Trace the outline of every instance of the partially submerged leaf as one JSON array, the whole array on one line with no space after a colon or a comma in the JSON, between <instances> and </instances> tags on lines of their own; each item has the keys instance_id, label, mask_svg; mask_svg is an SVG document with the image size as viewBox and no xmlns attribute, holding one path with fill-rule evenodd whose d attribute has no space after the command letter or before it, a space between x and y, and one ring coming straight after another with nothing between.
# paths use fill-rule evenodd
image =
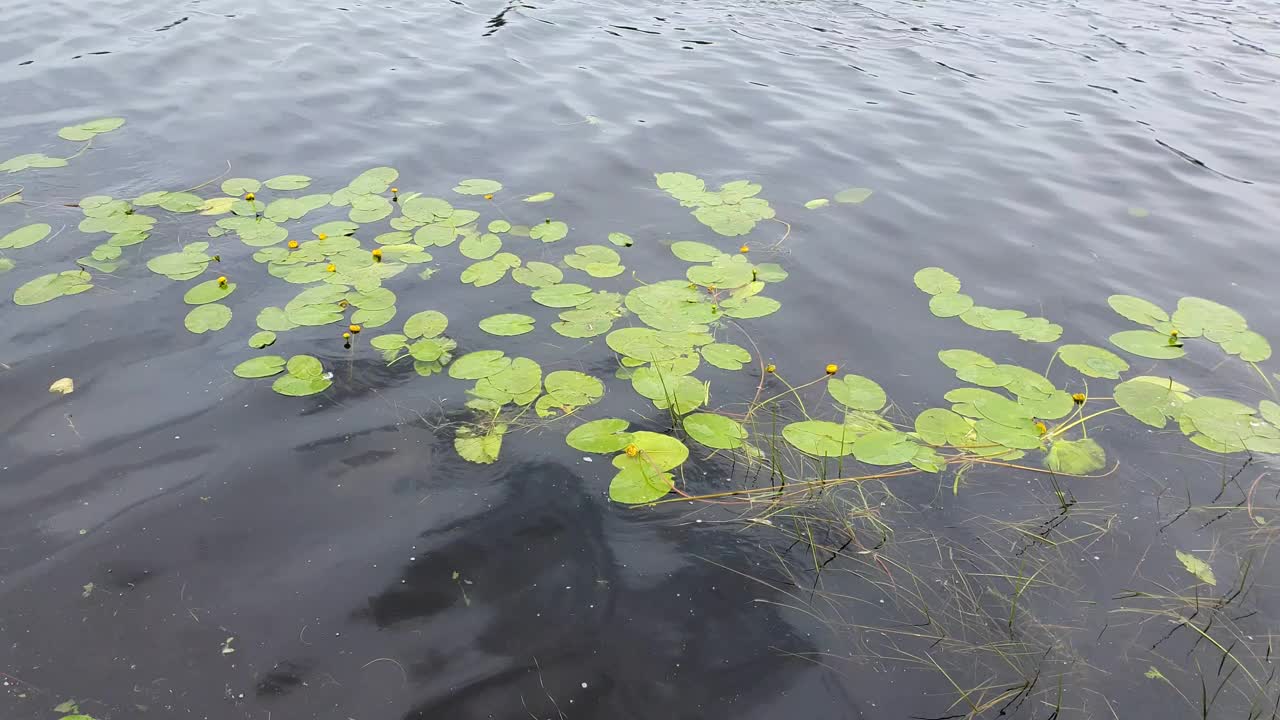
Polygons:
<instances>
[{"instance_id":1,"label":"partially submerged leaf","mask_svg":"<svg viewBox=\"0 0 1280 720\"><path fill-rule=\"evenodd\" d=\"M12 301L17 305L34 305L50 301L60 297L82 293L93 287L90 274L82 270L75 270L46 274L29 281L15 290Z\"/></svg>"},{"instance_id":2,"label":"partially submerged leaf","mask_svg":"<svg viewBox=\"0 0 1280 720\"><path fill-rule=\"evenodd\" d=\"M479 323L479 328L490 334L501 336L512 336L524 334L534 330L534 318L527 315L510 313L495 315L482 319Z\"/></svg>"},{"instance_id":3,"label":"partially submerged leaf","mask_svg":"<svg viewBox=\"0 0 1280 720\"><path fill-rule=\"evenodd\" d=\"M1105 452L1094 440L1088 438L1075 441L1058 440L1053 443L1045 458L1045 466L1054 471L1072 475L1085 475L1104 468L1106 463Z\"/></svg>"},{"instance_id":4,"label":"partially submerged leaf","mask_svg":"<svg viewBox=\"0 0 1280 720\"><path fill-rule=\"evenodd\" d=\"M61 394L71 394L75 390L74 380L69 377L64 377L53 382L49 388L49 392Z\"/></svg>"},{"instance_id":5,"label":"partially submerged leaf","mask_svg":"<svg viewBox=\"0 0 1280 720\"><path fill-rule=\"evenodd\" d=\"M1177 549L1175 552L1177 558L1186 570L1202 582L1216 587L1217 582L1216 577L1210 565L1204 561L1189 553Z\"/></svg>"},{"instance_id":6,"label":"partially submerged leaf","mask_svg":"<svg viewBox=\"0 0 1280 720\"><path fill-rule=\"evenodd\" d=\"M185 327L191 332L197 334L220 330L228 324L232 316L232 310L226 306L216 303L211 303L198 306L189 312L184 320Z\"/></svg>"}]
</instances>

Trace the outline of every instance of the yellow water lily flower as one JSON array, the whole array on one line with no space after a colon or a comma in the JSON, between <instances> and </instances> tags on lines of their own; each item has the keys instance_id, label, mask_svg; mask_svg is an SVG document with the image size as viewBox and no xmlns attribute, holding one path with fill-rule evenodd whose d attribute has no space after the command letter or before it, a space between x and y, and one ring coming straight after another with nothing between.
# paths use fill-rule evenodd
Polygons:
<instances>
[{"instance_id":1,"label":"yellow water lily flower","mask_svg":"<svg viewBox=\"0 0 1280 720\"><path fill-rule=\"evenodd\" d=\"M249 202L254 202L256 197L254 193L250 192L245 194L244 199Z\"/></svg>"},{"instance_id":2,"label":"yellow water lily flower","mask_svg":"<svg viewBox=\"0 0 1280 720\"><path fill-rule=\"evenodd\" d=\"M375 262L381 262L382 258L382 248L376 248L371 251L371 254Z\"/></svg>"},{"instance_id":3,"label":"yellow water lily flower","mask_svg":"<svg viewBox=\"0 0 1280 720\"><path fill-rule=\"evenodd\" d=\"M825 366L825 371L827 375L833 375L837 373L839 369L838 365L834 364L829 364Z\"/></svg>"},{"instance_id":4,"label":"yellow water lily flower","mask_svg":"<svg viewBox=\"0 0 1280 720\"><path fill-rule=\"evenodd\" d=\"M300 246L297 240L290 240L287 244L290 249L296 249Z\"/></svg>"},{"instance_id":5,"label":"yellow water lily flower","mask_svg":"<svg viewBox=\"0 0 1280 720\"><path fill-rule=\"evenodd\" d=\"M748 245L744 244L739 249L740 253L748 253L750 249Z\"/></svg>"},{"instance_id":6,"label":"yellow water lily flower","mask_svg":"<svg viewBox=\"0 0 1280 720\"><path fill-rule=\"evenodd\" d=\"M222 288L226 288L228 280L225 276L220 276L217 280L218 285Z\"/></svg>"},{"instance_id":7,"label":"yellow water lily flower","mask_svg":"<svg viewBox=\"0 0 1280 720\"><path fill-rule=\"evenodd\" d=\"M328 272L336 272L336 266L331 263L327 265L326 270Z\"/></svg>"},{"instance_id":8,"label":"yellow water lily flower","mask_svg":"<svg viewBox=\"0 0 1280 720\"><path fill-rule=\"evenodd\" d=\"M765 366L765 372L771 374L776 372L776 365L771 363Z\"/></svg>"},{"instance_id":9,"label":"yellow water lily flower","mask_svg":"<svg viewBox=\"0 0 1280 720\"><path fill-rule=\"evenodd\" d=\"M1083 404L1086 400L1086 394L1077 392L1072 395L1072 399L1075 404Z\"/></svg>"},{"instance_id":10,"label":"yellow water lily flower","mask_svg":"<svg viewBox=\"0 0 1280 720\"><path fill-rule=\"evenodd\" d=\"M349 327L349 331L353 334L358 334L361 330L361 326L357 324L351 324Z\"/></svg>"},{"instance_id":11,"label":"yellow water lily flower","mask_svg":"<svg viewBox=\"0 0 1280 720\"><path fill-rule=\"evenodd\" d=\"M640 451L639 447L633 443L627 445L624 451L627 456L633 458L638 456Z\"/></svg>"}]
</instances>

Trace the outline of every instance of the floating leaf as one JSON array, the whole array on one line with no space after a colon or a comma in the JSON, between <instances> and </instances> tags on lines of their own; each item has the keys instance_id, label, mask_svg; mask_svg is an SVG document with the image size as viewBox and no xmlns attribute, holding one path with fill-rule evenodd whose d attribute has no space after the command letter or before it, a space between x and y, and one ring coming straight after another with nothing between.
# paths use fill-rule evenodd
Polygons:
<instances>
[{"instance_id":1,"label":"floating leaf","mask_svg":"<svg viewBox=\"0 0 1280 720\"><path fill-rule=\"evenodd\" d=\"M290 320L284 309L269 306L261 310L256 317L256 323L260 329L265 331L284 332L298 327L298 325Z\"/></svg>"},{"instance_id":2,"label":"floating leaf","mask_svg":"<svg viewBox=\"0 0 1280 720\"><path fill-rule=\"evenodd\" d=\"M784 427L782 433L784 438L792 445L803 452L820 457L838 457L850 454L853 442L858 436L843 425L825 421L808 420L792 423Z\"/></svg>"},{"instance_id":3,"label":"floating leaf","mask_svg":"<svg viewBox=\"0 0 1280 720\"><path fill-rule=\"evenodd\" d=\"M959 446L964 445L972 429L971 424L965 418L950 410L942 408L930 408L919 414L915 421L915 430L923 440L931 445L944 446Z\"/></svg>"},{"instance_id":4,"label":"floating leaf","mask_svg":"<svg viewBox=\"0 0 1280 720\"><path fill-rule=\"evenodd\" d=\"M478 431L481 429L473 426L463 426L459 428L455 436L454 447L460 457L470 462L481 464L491 464L498 459L500 452L503 438L509 427L505 424L496 424L482 434Z\"/></svg>"},{"instance_id":5,"label":"floating leaf","mask_svg":"<svg viewBox=\"0 0 1280 720\"><path fill-rule=\"evenodd\" d=\"M1091 345L1079 344L1067 344L1059 347L1057 352L1059 356L1066 364L1087 376L1112 379L1120 379L1120 373L1129 370L1129 364L1121 358L1108 350Z\"/></svg>"},{"instance_id":6,"label":"floating leaf","mask_svg":"<svg viewBox=\"0 0 1280 720\"><path fill-rule=\"evenodd\" d=\"M589 301L592 296L591 288L583 285L571 283L560 283L535 289L531 296L534 301L545 306L556 308L576 307Z\"/></svg>"},{"instance_id":7,"label":"floating leaf","mask_svg":"<svg viewBox=\"0 0 1280 720\"><path fill-rule=\"evenodd\" d=\"M932 314L938 317L945 318L960 316L973 307L974 301L970 296L959 293L939 293L930 298L929 307Z\"/></svg>"},{"instance_id":8,"label":"floating leaf","mask_svg":"<svg viewBox=\"0 0 1280 720\"><path fill-rule=\"evenodd\" d=\"M48 237L51 231L51 226L42 222L25 226L0 237L0 249L18 249L30 246Z\"/></svg>"},{"instance_id":9,"label":"floating leaf","mask_svg":"<svg viewBox=\"0 0 1280 720\"><path fill-rule=\"evenodd\" d=\"M216 279L204 282L190 288L184 295L184 302L193 305L201 305L219 301L230 295L237 287L237 283L227 282L220 282Z\"/></svg>"},{"instance_id":10,"label":"floating leaf","mask_svg":"<svg viewBox=\"0 0 1280 720\"><path fill-rule=\"evenodd\" d=\"M476 380L492 376L507 369L511 363L511 359L506 357L502 351L496 350L486 350L469 353L458 358L450 365L449 372L451 378L466 380Z\"/></svg>"},{"instance_id":11,"label":"floating leaf","mask_svg":"<svg viewBox=\"0 0 1280 720\"><path fill-rule=\"evenodd\" d=\"M555 193L551 192L541 192L524 198L524 202L535 203L545 202L555 197Z\"/></svg>"},{"instance_id":12,"label":"floating leaf","mask_svg":"<svg viewBox=\"0 0 1280 720\"><path fill-rule=\"evenodd\" d=\"M600 380L596 378L577 371L560 370L549 373L544 380L544 384L547 394L561 405L570 406L583 406L592 404L599 400L604 394L604 387Z\"/></svg>"},{"instance_id":13,"label":"floating leaf","mask_svg":"<svg viewBox=\"0 0 1280 720\"><path fill-rule=\"evenodd\" d=\"M309 186L312 180L310 177L301 175L280 175L265 181L264 185L270 189L280 191L287 191L303 189Z\"/></svg>"},{"instance_id":14,"label":"floating leaf","mask_svg":"<svg viewBox=\"0 0 1280 720\"><path fill-rule=\"evenodd\" d=\"M1151 376L1138 376L1114 386L1113 395L1116 403L1129 414L1144 423L1157 428L1164 428L1169 418L1175 419L1181 415L1182 405L1190 399L1187 387L1170 379Z\"/></svg>"},{"instance_id":15,"label":"floating leaf","mask_svg":"<svg viewBox=\"0 0 1280 720\"><path fill-rule=\"evenodd\" d=\"M249 178L233 178L225 180L221 184L221 189L225 194L233 196L242 196L248 193L257 193L261 188L261 183L257 180Z\"/></svg>"},{"instance_id":16,"label":"floating leaf","mask_svg":"<svg viewBox=\"0 0 1280 720\"><path fill-rule=\"evenodd\" d=\"M641 504L653 502L668 494L674 486L673 475L668 472L659 472L638 462L628 464L615 475L610 484L609 491L610 500L626 504Z\"/></svg>"},{"instance_id":17,"label":"floating leaf","mask_svg":"<svg viewBox=\"0 0 1280 720\"><path fill-rule=\"evenodd\" d=\"M1094 440L1086 438L1078 441L1056 440L1052 445L1045 458L1045 466L1054 471L1072 475L1085 475L1104 468L1106 463L1105 452Z\"/></svg>"},{"instance_id":18,"label":"floating leaf","mask_svg":"<svg viewBox=\"0 0 1280 720\"><path fill-rule=\"evenodd\" d=\"M1108 304L1119 314L1139 324L1153 327L1170 320L1167 312L1155 304L1141 298L1128 295L1116 294L1108 297Z\"/></svg>"},{"instance_id":19,"label":"floating leaf","mask_svg":"<svg viewBox=\"0 0 1280 720\"><path fill-rule=\"evenodd\" d=\"M457 193L467 195L484 195L496 193L502 189L502 184L496 181L487 179L470 179L462 181L452 189Z\"/></svg>"},{"instance_id":20,"label":"floating leaf","mask_svg":"<svg viewBox=\"0 0 1280 720\"><path fill-rule=\"evenodd\" d=\"M260 331L251 336L248 341L248 345L252 348L259 349L267 347L275 343L277 336L275 332L271 331Z\"/></svg>"},{"instance_id":21,"label":"floating leaf","mask_svg":"<svg viewBox=\"0 0 1280 720\"><path fill-rule=\"evenodd\" d=\"M835 400L850 409L874 412L880 410L887 403L887 397L883 389L877 383L863 376L848 374L838 379L833 377L828 380L828 391Z\"/></svg>"},{"instance_id":22,"label":"floating leaf","mask_svg":"<svg viewBox=\"0 0 1280 720\"><path fill-rule=\"evenodd\" d=\"M683 418L682 423L684 430L696 441L708 447L719 449L734 449L742 446L748 435L744 427L733 419L720 415L705 413L694 413Z\"/></svg>"},{"instance_id":23,"label":"floating leaf","mask_svg":"<svg viewBox=\"0 0 1280 720\"><path fill-rule=\"evenodd\" d=\"M724 343L714 343L703 346L700 350L703 358L712 365L725 370L740 370L745 363L749 362L752 358L751 354L743 348L734 344Z\"/></svg>"},{"instance_id":24,"label":"floating leaf","mask_svg":"<svg viewBox=\"0 0 1280 720\"><path fill-rule=\"evenodd\" d=\"M835 194L834 199L838 202L843 203L860 204L869 198L873 193L872 189L855 187L843 190Z\"/></svg>"},{"instance_id":25,"label":"floating leaf","mask_svg":"<svg viewBox=\"0 0 1280 720\"><path fill-rule=\"evenodd\" d=\"M470 235L462 240L458 248L461 255L474 260L481 260L491 257L501 249L502 245L501 239L498 235L490 233Z\"/></svg>"},{"instance_id":26,"label":"floating leaf","mask_svg":"<svg viewBox=\"0 0 1280 720\"><path fill-rule=\"evenodd\" d=\"M576 248L573 254L566 255L564 259L566 265L586 272L592 276L602 278L613 277L622 273L624 269L620 264L620 257L617 252L605 246L597 245L587 245Z\"/></svg>"},{"instance_id":27,"label":"floating leaf","mask_svg":"<svg viewBox=\"0 0 1280 720\"><path fill-rule=\"evenodd\" d=\"M523 266L512 270L512 278L519 283L530 287L539 288L557 284L563 280L563 272L552 264L536 261L531 261Z\"/></svg>"},{"instance_id":28,"label":"floating leaf","mask_svg":"<svg viewBox=\"0 0 1280 720\"><path fill-rule=\"evenodd\" d=\"M688 449L679 439L663 434L645 431L632 432L631 444L636 447L637 454L633 456L628 452L614 457L613 464L620 469L636 466L649 470L661 472L673 469L684 463L689 453Z\"/></svg>"},{"instance_id":29,"label":"floating leaf","mask_svg":"<svg viewBox=\"0 0 1280 720\"><path fill-rule=\"evenodd\" d=\"M540 240L545 243L550 243L558 241L567 236L568 230L568 225L560 221L551 221L550 220L535 225L530 228L530 237L536 240Z\"/></svg>"},{"instance_id":30,"label":"floating leaf","mask_svg":"<svg viewBox=\"0 0 1280 720\"><path fill-rule=\"evenodd\" d=\"M532 331L534 327L534 318L521 314L498 314L482 319L479 323L479 328L490 334L500 336L512 336L524 334Z\"/></svg>"},{"instance_id":31,"label":"floating leaf","mask_svg":"<svg viewBox=\"0 0 1280 720\"><path fill-rule=\"evenodd\" d=\"M610 453L622 450L630 443L632 434L627 431L629 424L626 420L609 418L587 422L575 428L567 434L566 441L569 446L584 452L599 453Z\"/></svg>"},{"instance_id":32,"label":"floating leaf","mask_svg":"<svg viewBox=\"0 0 1280 720\"><path fill-rule=\"evenodd\" d=\"M782 304L772 298L756 295L740 301L727 300L720 304L723 312L727 316L739 319L752 319L767 316L779 310Z\"/></svg>"},{"instance_id":33,"label":"floating leaf","mask_svg":"<svg viewBox=\"0 0 1280 720\"><path fill-rule=\"evenodd\" d=\"M2 274L11 271L16 265L13 260L6 258L0 258L0 274Z\"/></svg>"},{"instance_id":34,"label":"floating leaf","mask_svg":"<svg viewBox=\"0 0 1280 720\"><path fill-rule=\"evenodd\" d=\"M1265 337L1251 330L1246 330L1235 334L1220 342L1222 349L1228 354L1237 355L1244 361L1253 363L1262 362L1270 358L1272 353L1271 346Z\"/></svg>"},{"instance_id":35,"label":"floating leaf","mask_svg":"<svg viewBox=\"0 0 1280 720\"><path fill-rule=\"evenodd\" d=\"M285 370L286 358L276 355L268 355L253 358L237 365L233 370L233 374L242 378L261 378L273 376Z\"/></svg>"},{"instance_id":36,"label":"floating leaf","mask_svg":"<svg viewBox=\"0 0 1280 720\"><path fill-rule=\"evenodd\" d=\"M74 392L75 387L73 378L65 377L55 381L50 386L48 392L62 394L70 394Z\"/></svg>"},{"instance_id":37,"label":"floating leaf","mask_svg":"<svg viewBox=\"0 0 1280 720\"><path fill-rule=\"evenodd\" d=\"M1139 356L1155 359L1171 359L1183 357L1185 353L1182 347L1176 344L1170 345L1170 337L1153 331L1143 330L1131 330L1116 333L1110 336L1110 342L1123 350Z\"/></svg>"},{"instance_id":38,"label":"floating leaf","mask_svg":"<svg viewBox=\"0 0 1280 720\"><path fill-rule=\"evenodd\" d=\"M612 232L608 234L608 240L613 244L620 247L629 247L633 246L634 242L633 238L628 234L620 232Z\"/></svg>"},{"instance_id":39,"label":"floating leaf","mask_svg":"<svg viewBox=\"0 0 1280 720\"><path fill-rule=\"evenodd\" d=\"M1238 312L1217 302L1195 297L1185 297L1179 300L1177 308L1172 317L1173 325L1183 337L1198 337L1203 336L1215 342L1223 342L1232 336L1247 330L1247 322Z\"/></svg>"},{"instance_id":40,"label":"floating leaf","mask_svg":"<svg viewBox=\"0 0 1280 720\"><path fill-rule=\"evenodd\" d=\"M180 252L166 254L153 258L147 262L147 267L154 272L168 277L174 280L188 280L196 277L204 272L212 258L203 251L209 245L205 243L194 243L187 246Z\"/></svg>"},{"instance_id":41,"label":"floating leaf","mask_svg":"<svg viewBox=\"0 0 1280 720\"><path fill-rule=\"evenodd\" d=\"M1175 552L1177 558L1188 572L1204 583L1209 585L1216 586L1217 582L1216 577L1210 565L1202 560L1189 553L1177 549Z\"/></svg>"},{"instance_id":42,"label":"floating leaf","mask_svg":"<svg viewBox=\"0 0 1280 720\"><path fill-rule=\"evenodd\" d=\"M851 453L861 462L872 465L889 466L908 462L915 457L920 448L907 434L896 430L875 430L859 436L850 447Z\"/></svg>"},{"instance_id":43,"label":"floating leaf","mask_svg":"<svg viewBox=\"0 0 1280 720\"><path fill-rule=\"evenodd\" d=\"M58 136L63 139L75 142L82 142L90 140L97 135L116 130L125 124L125 118L111 117L98 119L73 126L64 127L59 130Z\"/></svg>"},{"instance_id":44,"label":"floating leaf","mask_svg":"<svg viewBox=\"0 0 1280 720\"><path fill-rule=\"evenodd\" d=\"M826 198L818 198L816 199L810 200L804 203L804 207L811 210L825 207L830 204L830 200Z\"/></svg>"},{"instance_id":45,"label":"floating leaf","mask_svg":"<svg viewBox=\"0 0 1280 720\"><path fill-rule=\"evenodd\" d=\"M276 393L287 396L298 397L308 396L322 392L332 385L332 381L324 376L304 377L293 374L287 374L273 381L272 388Z\"/></svg>"},{"instance_id":46,"label":"floating leaf","mask_svg":"<svg viewBox=\"0 0 1280 720\"><path fill-rule=\"evenodd\" d=\"M495 259L477 261L464 269L460 276L460 280L465 283L480 287L491 285L501 280L507 273L509 266Z\"/></svg>"},{"instance_id":47,"label":"floating leaf","mask_svg":"<svg viewBox=\"0 0 1280 720\"><path fill-rule=\"evenodd\" d=\"M191 332L197 334L220 330L228 324L232 316L232 310L224 305L214 303L201 305L190 311L184 319L184 325Z\"/></svg>"},{"instance_id":48,"label":"floating leaf","mask_svg":"<svg viewBox=\"0 0 1280 720\"><path fill-rule=\"evenodd\" d=\"M34 305L50 301L60 297L82 293L93 287L90 274L82 270L74 270L43 275L28 282L16 289L13 295L13 302L17 305Z\"/></svg>"},{"instance_id":49,"label":"floating leaf","mask_svg":"<svg viewBox=\"0 0 1280 720\"><path fill-rule=\"evenodd\" d=\"M19 155L0 164L0 171L14 173L31 168L40 168L38 169L63 167L68 164L66 159L50 157L42 153Z\"/></svg>"}]
</instances>

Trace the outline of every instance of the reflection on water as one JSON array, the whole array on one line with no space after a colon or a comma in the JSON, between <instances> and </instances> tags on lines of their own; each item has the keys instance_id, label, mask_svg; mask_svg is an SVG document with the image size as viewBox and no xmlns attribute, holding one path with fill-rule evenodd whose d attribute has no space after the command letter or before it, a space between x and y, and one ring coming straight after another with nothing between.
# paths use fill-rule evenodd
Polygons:
<instances>
[{"instance_id":1,"label":"reflection on water","mask_svg":"<svg viewBox=\"0 0 1280 720\"><path fill-rule=\"evenodd\" d=\"M1039 479L992 471L971 474L958 493L927 481L892 486L868 506L894 524L900 544L815 527L815 543L711 513L624 511L603 499L610 470L564 447L558 434L513 436L494 467L463 464L433 428L461 403L460 391L324 347L315 354L355 378L319 398L287 399L230 377L241 340L181 334L181 289L131 269L80 304L19 311L7 304L0 356L0 627L4 717L39 718L68 697L98 719L170 712L241 717L780 717L947 717L972 711L930 662L964 666L973 704L1018 718L1200 716L1200 687L1142 675L1198 666L1209 690L1227 684L1210 717L1249 717L1247 687L1269 684L1266 653L1248 659L1278 608L1251 583L1270 583L1267 466L1188 453L1184 444L1125 463L1110 479L1071 485L1069 500ZM764 246L787 234L779 260L792 275L777 291L792 313L753 324L753 340L783 369L833 361L879 380L903 407L934 401L956 382L936 365L937 348L975 346L973 329L931 317L909 279L916 267L944 264L993 307L1022 307L1065 325L1064 341L1100 343L1117 327L1099 298L1126 291L1169 305L1181 295L1209 296L1241 310L1264 336L1277 337L1268 271L1275 265L1277 16L1266 3L713 3L663 5L390 2L341 6L18 2L2 10L0 95L13 101L0 126L5 152L67 154L48 129L98 116L128 116L129 126L79 157L71 169L0 177L0 197L21 185L29 205L0 205L0 230L47 219L86 194L190 187L228 171L255 178L300 171L332 187L371 165L394 164L415 188L442 194L460 177L495 177L523 195L553 189L576 244L623 231L638 239L626 262L645 279L672 275L668 240L707 239L707 230L653 186L653 172L687 169L715 183L747 176L761 183L789 229L763 224L751 240ZM515 306L517 292L463 287L450 264L417 290L416 305L448 309L463 347L488 345L475 320ZM1221 599L1236 582L1254 589L1209 611L1241 670L1180 618L1188 583L1172 556L1180 548L1213 557ZM600 348L559 342L527 351L546 365L609 374L616 368ZM1190 357L1179 378L1204 390L1259 384L1253 377ZM855 185L877 193L854 212L805 211L804 202ZM982 349L1000 360L1039 368L1047 359L1015 339L982 337ZM65 265L86 251L70 227L41 249L40 264ZM147 252L190 241L195 225L159 225ZM0 277L0 298L37 273L30 263ZM1147 432L1129 429L1109 453L1152 447ZM608 412L620 417L632 406L625 387L610 388ZM713 488L727 469L708 461L695 481ZM73 376L77 393L50 397L50 381Z\"/></svg>"}]
</instances>

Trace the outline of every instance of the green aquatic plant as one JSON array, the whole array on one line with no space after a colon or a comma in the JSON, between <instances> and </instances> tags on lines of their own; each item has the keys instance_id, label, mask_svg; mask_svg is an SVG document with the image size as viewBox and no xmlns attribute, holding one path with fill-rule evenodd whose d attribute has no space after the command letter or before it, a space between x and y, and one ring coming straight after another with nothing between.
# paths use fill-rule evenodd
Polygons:
<instances>
[{"instance_id":1,"label":"green aquatic plant","mask_svg":"<svg viewBox=\"0 0 1280 720\"><path fill-rule=\"evenodd\" d=\"M690 207L695 218L719 234L727 236L745 235L753 230L758 222L775 217L775 212L766 199L755 197L763 190L760 185L743 180L726 183L717 191L708 191L705 181L698 177L685 172L665 172L656 174L657 185L686 207Z\"/></svg>"},{"instance_id":2,"label":"green aquatic plant","mask_svg":"<svg viewBox=\"0 0 1280 720\"><path fill-rule=\"evenodd\" d=\"M1041 317L1030 317L1023 311L1011 309L997 309L976 305L970 296L960 293L961 283L954 275L938 267L926 267L916 272L914 280L918 288L931 296L929 307L933 315L944 318L956 317L973 327L984 330L1010 332L1026 342L1054 342L1060 338L1064 328Z\"/></svg>"}]
</instances>

